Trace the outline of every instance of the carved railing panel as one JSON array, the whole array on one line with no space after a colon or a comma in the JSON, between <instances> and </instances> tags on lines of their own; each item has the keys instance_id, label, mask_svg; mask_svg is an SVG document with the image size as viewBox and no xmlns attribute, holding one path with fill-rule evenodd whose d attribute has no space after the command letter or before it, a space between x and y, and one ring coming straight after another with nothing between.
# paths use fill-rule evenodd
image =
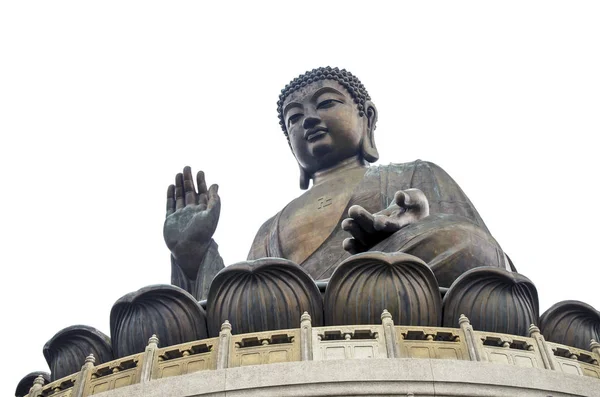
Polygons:
<instances>
[{"instance_id":1,"label":"carved railing panel","mask_svg":"<svg viewBox=\"0 0 600 397\"><path fill-rule=\"evenodd\" d=\"M475 331L475 334L482 342L486 356L489 362L501 364L512 365L528 368L544 368L542 357L533 338L499 333Z\"/></svg>"},{"instance_id":2,"label":"carved railing panel","mask_svg":"<svg viewBox=\"0 0 600 397\"><path fill-rule=\"evenodd\" d=\"M376 325L358 325L354 326L336 326L313 328L313 360L355 359L380 358L387 358L388 356L386 349L384 335L382 326Z\"/></svg>"},{"instance_id":3,"label":"carved railing panel","mask_svg":"<svg viewBox=\"0 0 600 397\"><path fill-rule=\"evenodd\" d=\"M464 360L470 360L467 351L459 337L459 329L449 328L425 327L395 326L396 334L400 349L400 357L415 358L447 359Z\"/></svg>"},{"instance_id":4,"label":"carved railing panel","mask_svg":"<svg viewBox=\"0 0 600 397\"><path fill-rule=\"evenodd\" d=\"M201 341L191 342L159 349L155 359L153 374L152 378L157 379L181 375L204 370L216 369L216 358L218 347L218 338L210 338Z\"/></svg>"},{"instance_id":5,"label":"carved railing panel","mask_svg":"<svg viewBox=\"0 0 600 397\"><path fill-rule=\"evenodd\" d=\"M54 397L67 397L71 396L73 389L78 373L75 373L57 380L46 385L42 389L40 396L45 397L51 396Z\"/></svg>"},{"instance_id":6,"label":"carved railing panel","mask_svg":"<svg viewBox=\"0 0 600 397\"><path fill-rule=\"evenodd\" d=\"M139 353L93 367L93 369L90 373L89 378L86 382L86 395L92 395L130 385L139 383L140 379L141 363L143 354Z\"/></svg>"},{"instance_id":7,"label":"carved railing panel","mask_svg":"<svg viewBox=\"0 0 600 397\"><path fill-rule=\"evenodd\" d=\"M268 364L282 362L301 361L300 340L300 329L285 330L269 331L243 335L233 335L232 337L229 363L229 367L236 367L249 365Z\"/></svg>"},{"instance_id":8,"label":"carved railing panel","mask_svg":"<svg viewBox=\"0 0 600 397\"><path fill-rule=\"evenodd\" d=\"M554 354L556 360L559 364L560 369L563 373L600 378L600 367L598 361L592 352L552 342L547 342Z\"/></svg>"}]
</instances>

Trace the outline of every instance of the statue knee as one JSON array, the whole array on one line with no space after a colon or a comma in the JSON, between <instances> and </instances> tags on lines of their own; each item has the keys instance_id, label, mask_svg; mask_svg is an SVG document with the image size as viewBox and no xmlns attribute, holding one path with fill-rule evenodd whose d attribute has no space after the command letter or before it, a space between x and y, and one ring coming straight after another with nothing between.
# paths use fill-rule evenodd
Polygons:
<instances>
[{"instance_id":1,"label":"statue knee","mask_svg":"<svg viewBox=\"0 0 600 397\"><path fill-rule=\"evenodd\" d=\"M441 287L449 287L459 276L472 269L484 266L507 268L506 257L496 241L485 231L465 218L458 215L434 214L393 234L387 239L374 247L372 251L393 252L398 251L413 255L425 261L433 271Z\"/></svg>"}]
</instances>

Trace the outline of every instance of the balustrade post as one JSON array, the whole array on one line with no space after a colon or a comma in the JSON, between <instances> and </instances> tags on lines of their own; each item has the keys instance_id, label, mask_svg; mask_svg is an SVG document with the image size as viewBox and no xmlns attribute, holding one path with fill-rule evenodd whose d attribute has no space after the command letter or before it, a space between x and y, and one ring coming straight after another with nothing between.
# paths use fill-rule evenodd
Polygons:
<instances>
[{"instance_id":1,"label":"balustrade post","mask_svg":"<svg viewBox=\"0 0 600 397\"><path fill-rule=\"evenodd\" d=\"M309 361L313 360L312 337L312 324L310 315L305 311L301 317L300 339L301 359L303 361Z\"/></svg>"},{"instance_id":2,"label":"balustrade post","mask_svg":"<svg viewBox=\"0 0 600 397\"><path fill-rule=\"evenodd\" d=\"M461 339L465 341L469 355L470 361L487 361L487 357L486 357L482 342L476 336L468 318L464 314L460 314L459 323L461 334Z\"/></svg>"},{"instance_id":3,"label":"balustrade post","mask_svg":"<svg viewBox=\"0 0 600 397\"><path fill-rule=\"evenodd\" d=\"M44 383L44 379L42 375L38 375L35 379L31 388L28 394L28 397L38 397L41 395Z\"/></svg>"},{"instance_id":4,"label":"balustrade post","mask_svg":"<svg viewBox=\"0 0 600 397\"><path fill-rule=\"evenodd\" d=\"M217 369L224 369L229 367L229 359L231 343L231 331L232 327L228 320L225 320L221 327L219 338L219 347L217 359Z\"/></svg>"},{"instance_id":5,"label":"balustrade post","mask_svg":"<svg viewBox=\"0 0 600 397\"><path fill-rule=\"evenodd\" d=\"M143 359L142 366L141 370L140 383L144 383L149 382L152 378L155 361L156 356L159 345L159 340L155 333L149 339L143 355Z\"/></svg>"},{"instance_id":6,"label":"balustrade post","mask_svg":"<svg viewBox=\"0 0 600 397\"><path fill-rule=\"evenodd\" d=\"M86 357L85 362L82 367L75 380L73 388L72 397L82 397L86 395L85 390L87 380L91 377L91 372L93 371L95 362L95 358L93 354L91 354Z\"/></svg>"},{"instance_id":7,"label":"balustrade post","mask_svg":"<svg viewBox=\"0 0 600 397\"><path fill-rule=\"evenodd\" d=\"M595 355L596 365L600 365L600 343L598 343L595 339L591 339L590 345L590 349L593 353Z\"/></svg>"},{"instance_id":8,"label":"balustrade post","mask_svg":"<svg viewBox=\"0 0 600 397\"><path fill-rule=\"evenodd\" d=\"M551 370L558 370L559 367L553 352L550 347L546 342L544 337L541 333L539 328L533 324L530 324L529 331L530 337L536 341L537 348L540 353L545 368Z\"/></svg>"},{"instance_id":9,"label":"balustrade post","mask_svg":"<svg viewBox=\"0 0 600 397\"><path fill-rule=\"evenodd\" d=\"M400 358L400 351L397 339L392 316L386 308L381 315L384 337L385 344L388 358Z\"/></svg>"}]
</instances>

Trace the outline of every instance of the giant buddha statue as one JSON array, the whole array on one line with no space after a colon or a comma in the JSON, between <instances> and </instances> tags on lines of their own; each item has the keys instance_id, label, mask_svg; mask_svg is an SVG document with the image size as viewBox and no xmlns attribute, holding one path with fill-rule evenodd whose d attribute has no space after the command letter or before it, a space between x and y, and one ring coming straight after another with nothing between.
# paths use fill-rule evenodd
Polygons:
<instances>
[{"instance_id":1,"label":"giant buddha statue","mask_svg":"<svg viewBox=\"0 0 600 397\"><path fill-rule=\"evenodd\" d=\"M35 380L30 396L47 395L64 389L80 396L87 380L109 387L108 373L148 380L157 374L145 360L139 376L130 376L142 352L157 364L165 360L178 360L194 354L218 352L216 368L227 368L229 351L222 343L239 349L283 343L291 347L297 334L302 341L303 360L312 360L312 340L331 342L381 338L369 326L385 321L384 333L396 324L407 328L397 340L432 341L436 338L458 344L453 328L460 326L467 344L472 343L468 357L475 361L486 361L476 350L488 345L500 356L497 349L538 350L545 369L558 369L535 323L555 346L554 354L583 362L593 374L600 376L597 362L587 348L600 353L600 313L588 304L572 300L556 303L540 317L537 290L528 278L519 274L491 234L472 203L453 179L437 165L424 161L372 166L379 159L374 137L378 112L363 84L348 71L329 67L310 70L292 81L282 91L277 104L280 125L299 167L301 194L264 223L257 232L246 261L225 267L213 238L222 208L217 185L207 186L202 170L194 178L190 167L185 167L168 188L164 238L171 253L172 285L150 285L117 299L110 313L110 337L86 325L76 325L60 330L43 348L51 373L29 373L18 385L16 395L22 397ZM384 337L389 357L401 357L395 336ZM153 358L159 340L165 350ZM231 333L240 334L236 343L229 345ZM97 358L93 376L81 375L92 368ZM44 377L52 382L41 393ZM309 328L326 326L315 334ZM430 347L423 345L417 349L428 352ZM495 335L474 334L475 330ZM572 348L583 349L574 355ZM169 364L162 369L179 367Z\"/></svg>"},{"instance_id":2,"label":"giant buddha statue","mask_svg":"<svg viewBox=\"0 0 600 397\"><path fill-rule=\"evenodd\" d=\"M327 280L339 264L353 254L364 252L400 252L416 256L428 264L441 287L448 287L467 270L483 266L511 269L511 263L489 231L472 203L455 181L440 167L432 163L418 160L406 163L372 166L379 158L374 137L378 112L363 84L348 71L327 67L309 71L290 82L281 92L277 106L280 125L299 166L300 188L306 191L265 222L257 233L248 255L249 260L267 257L285 258L299 265L316 280ZM185 289L199 299L206 297L210 281L223 264L212 236L217 226L221 207L216 184L207 189L203 172L198 172L196 191L191 170L187 166L167 191L167 214L164 226L164 237L172 255L172 283Z\"/></svg>"}]
</instances>

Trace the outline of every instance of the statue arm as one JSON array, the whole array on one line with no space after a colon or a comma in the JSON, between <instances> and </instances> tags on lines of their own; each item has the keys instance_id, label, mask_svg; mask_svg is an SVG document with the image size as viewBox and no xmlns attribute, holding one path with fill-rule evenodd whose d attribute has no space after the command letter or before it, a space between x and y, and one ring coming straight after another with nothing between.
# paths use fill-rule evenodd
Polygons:
<instances>
[{"instance_id":1,"label":"statue arm","mask_svg":"<svg viewBox=\"0 0 600 397\"><path fill-rule=\"evenodd\" d=\"M207 296L210 283L218 271L224 268L222 259L218 252L218 246L212 238L217 226L220 213L220 198L218 194L218 185L213 185L207 190L203 171L198 172L197 177L198 190L196 191L190 167L185 167L183 173L177 174L175 184L169 186L167 193L167 212L163 230L165 241L171 252L171 280L172 284L180 287L191 293L197 299L203 299Z\"/></svg>"},{"instance_id":2,"label":"statue arm","mask_svg":"<svg viewBox=\"0 0 600 397\"><path fill-rule=\"evenodd\" d=\"M429 203L429 210L431 214L436 214L441 213L459 215L465 217L485 231L490 233L484 222L473 204L457 183L440 167L434 163L418 160L409 164L395 165L391 165L388 174L389 181L387 189L387 196L393 198L397 191L412 188L418 189L423 192ZM404 168L408 165L410 169Z\"/></svg>"},{"instance_id":3,"label":"statue arm","mask_svg":"<svg viewBox=\"0 0 600 397\"><path fill-rule=\"evenodd\" d=\"M179 287L187 291L199 300L206 299L208 295L210 284L212 280L220 270L224 268L224 263L218 251L218 245L212 238L207 250L203 257L198 258L197 270L198 269L196 276L193 278L188 277L177 263L177 260L171 254L171 284Z\"/></svg>"},{"instance_id":4,"label":"statue arm","mask_svg":"<svg viewBox=\"0 0 600 397\"><path fill-rule=\"evenodd\" d=\"M382 185L382 195L386 200L387 208L375 213L371 213L359 205L351 206L348 212L349 217L342 222L342 229L350 233L352 237L346 239L343 244L344 249L352 254L366 251L392 234L409 225L420 221L430 215L445 214L459 216L479 227L485 233L490 234L485 224L469 199L455 181L441 168L433 163L418 160L412 163L394 164L383 168L380 178Z\"/></svg>"},{"instance_id":5,"label":"statue arm","mask_svg":"<svg viewBox=\"0 0 600 397\"><path fill-rule=\"evenodd\" d=\"M209 288L212 280L220 270L224 268L224 263L218 251L218 245L212 238L205 253L206 254L197 257L195 261L197 264L189 267L198 269L195 277L190 277L186 274L173 255L171 255L171 284L175 285L189 292L199 300L207 298ZM259 229L256 235L247 258L249 260L253 260L270 256L268 247L274 223L275 217L266 221Z\"/></svg>"}]
</instances>

